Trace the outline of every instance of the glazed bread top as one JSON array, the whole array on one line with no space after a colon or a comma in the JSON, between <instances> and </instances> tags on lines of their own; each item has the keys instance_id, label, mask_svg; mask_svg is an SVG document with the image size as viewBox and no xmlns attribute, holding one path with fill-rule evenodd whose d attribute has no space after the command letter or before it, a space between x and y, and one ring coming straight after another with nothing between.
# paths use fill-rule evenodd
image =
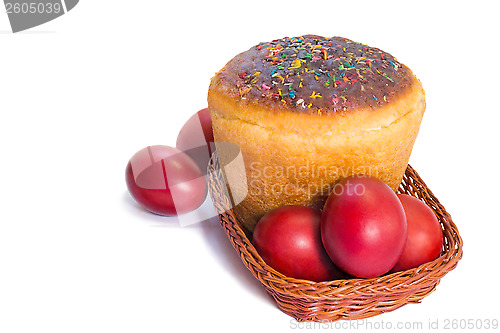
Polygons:
<instances>
[{"instance_id":1,"label":"glazed bread top","mask_svg":"<svg viewBox=\"0 0 500 333\"><path fill-rule=\"evenodd\" d=\"M238 102L262 106L271 111L282 111L286 110L304 114L328 115L342 113L351 110L376 110L407 94L416 83L420 84L409 68L399 62L391 55L378 49L340 37L325 38L313 35L306 35L298 37L277 39L271 42L261 43L238 55L231 60L212 78L209 91L227 94Z\"/></svg>"}]
</instances>

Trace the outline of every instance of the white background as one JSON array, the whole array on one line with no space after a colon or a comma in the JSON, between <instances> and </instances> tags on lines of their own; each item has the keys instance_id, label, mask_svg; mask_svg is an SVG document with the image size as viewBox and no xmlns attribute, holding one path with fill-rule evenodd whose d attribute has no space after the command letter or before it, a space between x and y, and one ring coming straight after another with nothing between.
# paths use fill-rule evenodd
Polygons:
<instances>
[{"instance_id":1,"label":"white background","mask_svg":"<svg viewBox=\"0 0 500 333\"><path fill-rule=\"evenodd\" d=\"M155 216L142 210L127 193L123 173L128 159L141 148L156 144L174 145L178 130L193 113L206 106L206 93L211 76L233 56L262 41L310 33L328 36L342 36L386 50L410 67L425 85L427 109L410 162L451 214L464 240L464 256L455 270L443 278L436 291L420 303L364 321L364 325L374 324L421 323L423 332L437 319L441 329L446 319L499 319L497 275L499 222L498 211L499 77L498 15L495 1L452 2L316 1L175 1L81 1L71 12L51 22L22 33L11 34L6 14L0 13L0 270L0 332L131 332L232 331L305 331L306 325L298 326L282 313L241 262L215 219L182 228L176 220ZM211 214L209 202L199 214Z\"/></svg>"}]
</instances>

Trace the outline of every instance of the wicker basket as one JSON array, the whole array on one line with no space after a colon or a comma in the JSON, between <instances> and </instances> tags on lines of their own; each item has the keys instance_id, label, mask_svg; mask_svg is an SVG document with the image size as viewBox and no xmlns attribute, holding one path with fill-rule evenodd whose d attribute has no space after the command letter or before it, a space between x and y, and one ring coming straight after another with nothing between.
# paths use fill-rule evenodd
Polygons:
<instances>
[{"instance_id":1,"label":"wicker basket","mask_svg":"<svg viewBox=\"0 0 500 333\"><path fill-rule=\"evenodd\" d=\"M282 311L300 321L335 321L341 319L359 319L371 317L382 313L392 311L408 303L417 303L435 290L441 278L455 268L462 255L462 240L451 217L412 167L408 165L405 175L399 189L399 193L405 193L421 199L435 212L443 228L444 240L444 252L439 258L413 269L369 279L353 279L317 282L287 277L267 265L259 255L232 212L228 192L219 168L216 153L209 164L209 191L220 222L233 246L244 264L263 285Z\"/></svg>"}]
</instances>

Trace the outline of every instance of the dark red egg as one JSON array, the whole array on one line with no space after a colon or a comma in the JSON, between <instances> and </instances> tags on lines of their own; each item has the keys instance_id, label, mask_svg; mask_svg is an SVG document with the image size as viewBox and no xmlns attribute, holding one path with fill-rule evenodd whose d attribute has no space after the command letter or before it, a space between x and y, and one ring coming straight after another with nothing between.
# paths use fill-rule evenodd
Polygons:
<instances>
[{"instance_id":1,"label":"dark red egg","mask_svg":"<svg viewBox=\"0 0 500 333\"><path fill-rule=\"evenodd\" d=\"M391 188L382 181L376 178L362 175L357 175L345 178L335 185L324 206L321 223L321 233L324 246L331 259L340 269L353 276L364 278L372 278L386 273L395 265L402 253L406 242L407 232L406 217L402 206L397 196Z\"/></svg>"},{"instance_id":2,"label":"dark red egg","mask_svg":"<svg viewBox=\"0 0 500 333\"><path fill-rule=\"evenodd\" d=\"M443 246L443 232L440 224L432 209L423 202L415 197L399 193L398 197L402 204L406 214L408 229L408 234L406 244L402 254L398 261L391 271L393 272L411 269L416 267L424 263L434 260L440 256Z\"/></svg>"},{"instance_id":3,"label":"dark red egg","mask_svg":"<svg viewBox=\"0 0 500 333\"><path fill-rule=\"evenodd\" d=\"M134 154L128 163L126 169L126 181L129 192L136 201L146 209L156 214L170 216L183 214L194 210L200 206L206 198L207 190L205 178L196 163L187 155L178 149L167 146L158 145L146 147Z\"/></svg>"},{"instance_id":4,"label":"dark red egg","mask_svg":"<svg viewBox=\"0 0 500 333\"><path fill-rule=\"evenodd\" d=\"M197 164L204 173L214 147L213 144L214 140L211 116L208 108L204 108L189 118L179 132L176 143L176 148L188 154Z\"/></svg>"},{"instance_id":5,"label":"dark red egg","mask_svg":"<svg viewBox=\"0 0 500 333\"><path fill-rule=\"evenodd\" d=\"M263 216L257 224L253 234L253 243L257 251L267 264L279 272L287 276L300 279L305 279L318 282L344 278L348 276L336 267L328 256L322 244L320 230L321 211L302 206L284 206L275 209Z\"/></svg>"}]
</instances>

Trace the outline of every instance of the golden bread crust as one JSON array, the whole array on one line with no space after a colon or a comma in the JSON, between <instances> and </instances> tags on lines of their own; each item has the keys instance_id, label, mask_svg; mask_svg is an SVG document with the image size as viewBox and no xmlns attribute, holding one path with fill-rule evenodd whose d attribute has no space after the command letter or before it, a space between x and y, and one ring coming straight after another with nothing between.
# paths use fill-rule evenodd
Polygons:
<instances>
[{"instance_id":1,"label":"golden bread crust","mask_svg":"<svg viewBox=\"0 0 500 333\"><path fill-rule=\"evenodd\" d=\"M339 179L355 173L366 173L383 180L394 190L398 188L406 168L425 108L424 92L420 84L416 84L408 93L397 102L377 110L351 112L330 117L320 117L312 115L286 112L271 115L261 108L244 106L222 94L211 92L209 96L209 107L212 117L215 142L232 142L240 147L246 170L240 170L241 175L231 175L231 178L246 177L248 188L248 193L245 199L233 209L235 214L247 229L252 231L258 220L268 211L284 205L305 205L321 209L331 188ZM222 165L229 163L223 151L218 151Z\"/></svg>"}]
</instances>

